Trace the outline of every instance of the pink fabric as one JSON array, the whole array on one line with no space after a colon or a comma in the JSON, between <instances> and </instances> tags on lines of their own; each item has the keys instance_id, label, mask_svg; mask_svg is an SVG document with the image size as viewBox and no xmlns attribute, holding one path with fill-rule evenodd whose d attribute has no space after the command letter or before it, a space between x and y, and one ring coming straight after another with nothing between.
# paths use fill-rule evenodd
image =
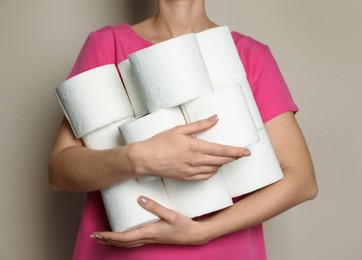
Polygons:
<instances>
[{"instance_id":1,"label":"pink fabric","mask_svg":"<svg viewBox=\"0 0 362 260\"><path fill-rule=\"evenodd\" d=\"M138 260L150 260L155 259L159 260L194 259L225 259L262 260L266 259L262 226L260 225L221 237L201 246L182 246L153 244L133 249L126 249L100 245L89 237L93 232L98 231L110 230L107 218L99 192L92 192L87 195L73 255L74 260L113 260L117 259ZM258 106L264 122L282 113L289 111L297 111L298 107L294 103L284 80L268 47L250 38L233 31L232 35L245 68ZM126 58L130 54L153 44L142 38L127 24L104 27L89 35L68 78L88 70L106 64L117 64Z\"/></svg>"}]
</instances>

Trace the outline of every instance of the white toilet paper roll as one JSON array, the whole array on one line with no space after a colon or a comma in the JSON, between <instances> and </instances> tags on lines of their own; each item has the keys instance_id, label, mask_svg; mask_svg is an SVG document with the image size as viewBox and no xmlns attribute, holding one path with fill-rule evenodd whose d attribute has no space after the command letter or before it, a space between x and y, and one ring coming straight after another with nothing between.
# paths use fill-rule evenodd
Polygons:
<instances>
[{"instance_id":1,"label":"white toilet paper roll","mask_svg":"<svg viewBox=\"0 0 362 260\"><path fill-rule=\"evenodd\" d=\"M235 85L223 88L209 93L199 98L184 104L181 107L185 117L188 123L203 119L215 114L219 115L219 122L213 127L205 131L195 134L196 138L207 141L227 145L246 147L259 141L259 136L245 99L241 88L239 84L235 84Z\"/></svg>"},{"instance_id":2,"label":"white toilet paper roll","mask_svg":"<svg viewBox=\"0 0 362 260\"><path fill-rule=\"evenodd\" d=\"M133 179L128 181L117 184L109 188L101 190L102 197L105 208L112 231L119 232L138 227L159 220L158 217L141 208L137 202L137 198L142 195L152 198L166 207L170 208L171 206L169 199L162 181L161 179L144 183L140 183L135 179ZM132 118L128 118L123 120L115 122L83 136L83 141L87 147L98 150L109 149L125 144L123 139L118 129L119 126L134 119Z\"/></svg>"},{"instance_id":3,"label":"white toilet paper roll","mask_svg":"<svg viewBox=\"0 0 362 260\"><path fill-rule=\"evenodd\" d=\"M102 190L101 193L112 231L119 232L139 227L140 226L157 221L160 218L143 209L137 202L138 197L142 195L146 196L156 201L167 208L171 208L171 206L165 189L161 179L145 182L139 182L135 179L131 179L131 180L123 182L107 189Z\"/></svg>"},{"instance_id":4,"label":"white toilet paper roll","mask_svg":"<svg viewBox=\"0 0 362 260\"><path fill-rule=\"evenodd\" d=\"M111 149L125 144L124 140L120 134L118 129L119 125L123 124L129 121L134 119L134 117L130 117L119 121L114 122L104 127L98 129L82 137L83 142L85 146L92 149L99 150Z\"/></svg>"},{"instance_id":5,"label":"white toilet paper roll","mask_svg":"<svg viewBox=\"0 0 362 260\"><path fill-rule=\"evenodd\" d=\"M181 110L179 107L174 107L172 108L159 110L155 112L126 123L119 126L119 130L124 139L125 143L128 144L136 142L145 140L159 133L179 125L187 124ZM149 175L145 175L137 178L142 181L146 181L151 180L158 177L153 176Z\"/></svg>"},{"instance_id":6,"label":"white toilet paper roll","mask_svg":"<svg viewBox=\"0 0 362 260\"><path fill-rule=\"evenodd\" d=\"M241 62L234 42L229 29L227 26L220 26L197 33L196 37L210 77L212 83L214 87L233 81L246 75L244 68Z\"/></svg>"},{"instance_id":7,"label":"white toilet paper roll","mask_svg":"<svg viewBox=\"0 0 362 260\"><path fill-rule=\"evenodd\" d=\"M259 130L263 128L264 126L259 110L255 101L254 96L251 89L248 81L246 77L245 77L238 79L238 83L240 84L247 102L248 106L252 116L257 129Z\"/></svg>"},{"instance_id":8,"label":"white toilet paper roll","mask_svg":"<svg viewBox=\"0 0 362 260\"><path fill-rule=\"evenodd\" d=\"M187 34L182 36L171 39L141 50L132 54L128 57L135 75L137 79L138 85L146 102L148 110L152 112L162 109L173 107L182 104L212 91L212 85L202 56L196 38L195 34Z\"/></svg>"},{"instance_id":9,"label":"white toilet paper roll","mask_svg":"<svg viewBox=\"0 0 362 260\"><path fill-rule=\"evenodd\" d=\"M111 123L134 115L132 108L115 65L106 65L84 72L61 83L56 90L56 95L71 126L76 137L81 137L95 130Z\"/></svg>"},{"instance_id":10,"label":"white toilet paper roll","mask_svg":"<svg viewBox=\"0 0 362 260\"><path fill-rule=\"evenodd\" d=\"M146 115L148 112L148 110L142 94L137 86L137 81L135 77L130 63L128 59L127 59L122 62L118 64L119 69L129 98L134 112L136 117Z\"/></svg>"},{"instance_id":11,"label":"white toilet paper roll","mask_svg":"<svg viewBox=\"0 0 362 260\"><path fill-rule=\"evenodd\" d=\"M262 120L255 102L254 97L246 77L246 73L229 29L227 26L222 26L203 31L196 34L197 39L214 89L219 89L233 84L237 82L241 84L242 88L257 129L260 129L264 127Z\"/></svg>"},{"instance_id":12,"label":"white toilet paper roll","mask_svg":"<svg viewBox=\"0 0 362 260\"><path fill-rule=\"evenodd\" d=\"M232 197L236 197L256 190L273 183L283 178L283 174L266 131L264 128L259 130L260 140L259 142L250 146L251 156L242 158L227 164L226 164L221 168L225 178L229 192Z\"/></svg>"},{"instance_id":13,"label":"white toilet paper roll","mask_svg":"<svg viewBox=\"0 0 362 260\"><path fill-rule=\"evenodd\" d=\"M230 206L233 204L226 186L224 178L220 170L218 173L208 180L196 181L185 181L173 179L163 179L171 203L176 211L191 218L204 215L208 213L217 211Z\"/></svg>"},{"instance_id":14,"label":"white toilet paper roll","mask_svg":"<svg viewBox=\"0 0 362 260\"><path fill-rule=\"evenodd\" d=\"M263 128L264 124L257 105L255 101L254 96L249 83L246 77L244 77L236 80L232 82L227 83L224 85L220 85L215 88L216 89L221 89L228 86L236 84L240 84L240 85L242 89L247 103L252 116L257 129L259 130Z\"/></svg>"}]
</instances>

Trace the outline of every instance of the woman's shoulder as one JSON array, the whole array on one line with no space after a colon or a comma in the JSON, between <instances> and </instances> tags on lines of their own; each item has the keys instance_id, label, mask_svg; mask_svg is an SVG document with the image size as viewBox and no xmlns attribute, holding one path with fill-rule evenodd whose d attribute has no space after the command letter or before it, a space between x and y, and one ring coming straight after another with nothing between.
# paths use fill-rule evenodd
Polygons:
<instances>
[{"instance_id":1,"label":"woman's shoulder","mask_svg":"<svg viewBox=\"0 0 362 260\"><path fill-rule=\"evenodd\" d=\"M121 35L125 37L130 34L130 25L126 23L121 24L107 25L90 32L88 38L98 39L101 40L105 40L110 38L114 38L116 36Z\"/></svg>"},{"instance_id":2,"label":"woman's shoulder","mask_svg":"<svg viewBox=\"0 0 362 260\"><path fill-rule=\"evenodd\" d=\"M80 73L91 69L97 67L104 65L111 64L117 64L120 60L125 59L126 56L127 55L117 50L122 47L117 41L116 39L125 39L129 38L129 34L127 31L127 24L121 24L117 25L108 25L93 31L89 33L87 38L83 45L81 50L75 63L68 77L71 77Z\"/></svg>"},{"instance_id":3,"label":"woman's shoulder","mask_svg":"<svg viewBox=\"0 0 362 260\"><path fill-rule=\"evenodd\" d=\"M268 45L257 40L250 36L245 35L239 32L233 31L231 33L236 46L239 53L241 55L259 54L266 51L270 51Z\"/></svg>"}]
</instances>

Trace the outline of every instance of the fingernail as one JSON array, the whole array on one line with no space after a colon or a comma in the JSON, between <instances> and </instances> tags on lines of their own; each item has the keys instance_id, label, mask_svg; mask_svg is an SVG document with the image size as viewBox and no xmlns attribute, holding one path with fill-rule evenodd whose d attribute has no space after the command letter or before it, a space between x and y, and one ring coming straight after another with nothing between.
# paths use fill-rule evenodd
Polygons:
<instances>
[{"instance_id":1,"label":"fingernail","mask_svg":"<svg viewBox=\"0 0 362 260\"><path fill-rule=\"evenodd\" d=\"M102 239L104 238L100 235L96 234L93 234L89 236L93 239Z\"/></svg>"},{"instance_id":2,"label":"fingernail","mask_svg":"<svg viewBox=\"0 0 362 260\"><path fill-rule=\"evenodd\" d=\"M212 116L207 119L209 122L216 122L218 119L218 114L217 116L216 114Z\"/></svg>"},{"instance_id":3,"label":"fingernail","mask_svg":"<svg viewBox=\"0 0 362 260\"><path fill-rule=\"evenodd\" d=\"M248 150L244 152L243 155L244 156L250 156L251 154L252 153Z\"/></svg>"},{"instance_id":4,"label":"fingernail","mask_svg":"<svg viewBox=\"0 0 362 260\"><path fill-rule=\"evenodd\" d=\"M138 202L142 205L146 205L149 201L149 199L147 197L141 196L138 198Z\"/></svg>"}]
</instances>

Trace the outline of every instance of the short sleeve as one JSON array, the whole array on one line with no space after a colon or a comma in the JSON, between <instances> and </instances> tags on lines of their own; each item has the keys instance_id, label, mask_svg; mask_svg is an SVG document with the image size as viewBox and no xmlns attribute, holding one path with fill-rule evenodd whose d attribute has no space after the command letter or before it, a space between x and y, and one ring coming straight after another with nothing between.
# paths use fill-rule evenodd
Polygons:
<instances>
[{"instance_id":1,"label":"short sleeve","mask_svg":"<svg viewBox=\"0 0 362 260\"><path fill-rule=\"evenodd\" d=\"M295 113L299 110L294 102L288 87L274 58L268 46L263 45L258 51L251 56L250 66L248 75L248 79L252 87L255 99L264 123L273 118L285 112L292 111Z\"/></svg>"},{"instance_id":2,"label":"short sleeve","mask_svg":"<svg viewBox=\"0 0 362 260\"><path fill-rule=\"evenodd\" d=\"M68 77L69 78L86 71L97 67L109 64L116 64L115 45L114 35L110 27L105 27L89 34L82 48L72 69Z\"/></svg>"},{"instance_id":3,"label":"short sleeve","mask_svg":"<svg viewBox=\"0 0 362 260\"><path fill-rule=\"evenodd\" d=\"M295 113L298 111L298 107L294 102L288 87L274 58L268 46L257 41L252 38L233 31L232 35L240 57L246 71L248 80L260 113L264 123L277 116L285 112L291 111Z\"/></svg>"}]
</instances>

